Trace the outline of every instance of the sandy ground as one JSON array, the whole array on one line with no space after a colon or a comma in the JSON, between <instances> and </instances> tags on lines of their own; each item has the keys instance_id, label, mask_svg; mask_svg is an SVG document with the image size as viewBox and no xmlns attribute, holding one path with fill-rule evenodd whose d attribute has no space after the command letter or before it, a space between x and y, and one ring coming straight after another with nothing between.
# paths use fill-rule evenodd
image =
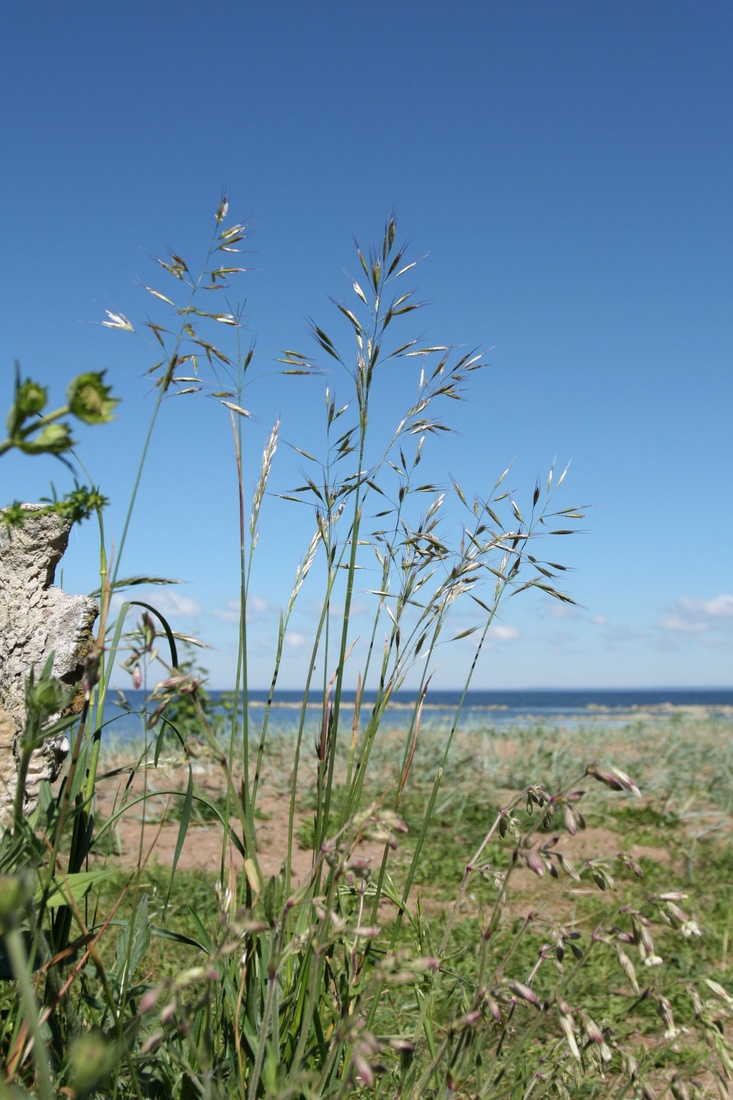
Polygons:
<instances>
[{"instance_id":1,"label":"sandy ground","mask_svg":"<svg viewBox=\"0 0 733 1100\"><path fill-rule=\"evenodd\" d=\"M182 799L167 792L184 790L188 781L188 767L165 765L138 771L132 779L128 770L113 770L98 781L96 811L100 825L114 817L114 823L107 832L107 857L120 867L133 869L141 860L171 866L179 836L179 821L174 808ZM278 874L286 857L289 827L289 795L284 775L265 774L257 796L256 824L259 867L265 879ZM224 829L219 821L190 821L178 862L180 869L217 871L221 865ZM573 837L563 831L557 847L576 864L589 857L613 857L630 847L626 839L610 829L591 825ZM195 789L213 800L222 797L226 788L222 774L210 765L193 764ZM542 879L523 867L515 881L514 894L542 896L556 888L556 882L547 874ZM294 844L291 864L295 881L303 882L312 867L312 853ZM646 856L661 864L670 864L670 853L666 849L637 846L631 852L636 859ZM383 855L383 844L363 841L359 846L357 855L378 865ZM460 831L459 839L468 859L483 838ZM238 869L242 860L230 840L226 848L226 863ZM591 884L573 885L564 880L571 893L593 893L595 888ZM309 821L310 811L298 808L294 828ZM506 805L512 796L510 791L498 791L495 798ZM237 818L230 819L236 833L242 832ZM305 776L306 791L312 777ZM145 803L137 800L147 792Z\"/></svg>"},{"instance_id":2,"label":"sandy ground","mask_svg":"<svg viewBox=\"0 0 733 1100\"><path fill-rule=\"evenodd\" d=\"M175 808L182 798L165 792L185 790L188 780L188 768L164 766L139 772L130 783L130 774L123 773L102 778L97 787L96 813L100 822L115 817L108 849L109 855L118 866L129 868L137 866L140 857L165 866L172 865L180 828ZM266 776L258 792L256 806L256 829L260 870L265 878L278 874L286 857L289 831L289 794L282 783ZM221 865L224 829L220 821L190 821L178 862L180 869L217 871ZM214 800L223 798L226 788L223 777L207 767L193 765L196 791ZM296 881L303 881L312 867L312 853L301 848L295 843L292 855L292 870ZM382 845L362 843L359 847L359 856L375 860L381 857ZM226 848L226 860L238 867L242 858L230 840ZM312 815L301 809L296 812L295 830ZM241 834L241 824L235 816L229 821L236 833ZM147 791L145 803L136 800Z\"/></svg>"}]
</instances>

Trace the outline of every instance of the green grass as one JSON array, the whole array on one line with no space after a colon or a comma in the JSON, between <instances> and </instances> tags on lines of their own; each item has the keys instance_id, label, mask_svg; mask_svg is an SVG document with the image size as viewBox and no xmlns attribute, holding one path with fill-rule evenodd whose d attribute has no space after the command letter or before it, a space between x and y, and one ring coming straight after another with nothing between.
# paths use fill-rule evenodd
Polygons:
<instances>
[{"instance_id":1,"label":"green grass","mask_svg":"<svg viewBox=\"0 0 733 1100\"><path fill-rule=\"evenodd\" d=\"M531 985L540 1000L551 999L557 986L600 1026L609 1044L642 1053L659 1039L660 1018L653 999L642 1000L629 1020L629 987L613 953L592 945L593 930L630 926L622 911L630 906L652 917L658 911L648 898L672 892L689 894L676 903L699 924L702 935L687 938L663 923L654 929L654 948L665 964L648 972L636 959L638 980L653 978L652 989L664 989L676 1026L692 1029L696 1023L687 988L709 977L725 985L733 980L729 948L731 921L729 899L733 852L729 837L715 836L698 843L693 883L688 880L685 820L666 809L663 801L650 796L641 801L594 788L589 825L602 823L606 847L610 830L618 839L618 849L667 849L671 856L665 864L641 854L642 879L617 861L610 867L616 889L598 890L578 860L581 882L535 875L525 868L518 876L491 941L489 972L493 986L502 967L524 981L558 928L578 939L566 940L562 962L552 950ZM150 864L140 872L112 871L85 900L83 925L98 928L122 897L112 924L100 941L96 963L88 962L77 979L78 1011L104 1013L104 998L100 996L99 973L115 974L119 939L143 895L147 895L150 942L135 975L131 1006L138 1010L146 989L168 989L180 1013L208 994L197 977L186 988L194 999L185 1009L174 989L181 976L208 965L241 917L227 928L216 874L178 869L172 879L169 869ZM409 919L398 921L395 907L381 908L382 935L373 945L372 964L378 968L386 959L382 941L411 957L437 954L467 862L496 816L499 806L488 801L489 781L461 766L448 772L447 793L430 820L415 879ZM371 1021L372 1029L395 1046L414 1043L416 1022L427 999L431 1007L422 1032L435 1052L448 1039L451 1022L474 1011L477 952L499 891L492 874L486 870L472 878L437 974L414 975L409 983L388 984ZM514 1085L557 1040L558 1028L552 1012L537 1028L536 1010L524 1003L514 1006L513 1034L527 1034L523 1067L512 1070ZM401 816L408 827L391 862L392 889L399 896L409 866L428 792L420 781L404 797ZM683 1049L666 1042L648 1067L649 1081L674 1073L693 1081L701 1078L707 1049L687 1039ZM508 869L515 846L511 830L484 848L481 864ZM477 1082L499 1034L489 1026L489 1035L475 1038L468 1081ZM362 800L366 803L390 785L389 768L384 775L375 770ZM336 941L327 953L333 973L348 965L348 951ZM341 914L353 916L360 896L352 884L337 904ZM413 1076L430 1065L423 1054L400 1055ZM589 1077L573 1086L572 1095L604 1095ZM520 834L525 834L535 821L521 804L514 815ZM161 1071L143 1058L139 1068L150 1089ZM565 843L574 844L561 820L537 837L561 834ZM13 995L7 988L0 1006L11 1014ZM337 815L346 794L336 789L332 807ZM173 1077L164 1074L156 1087L170 1090ZM570 947L588 954L579 967ZM598 726L599 743L609 735ZM155 1030L147 1025L143 1032L150 1039Z\"/></svg>"}]
</instances>

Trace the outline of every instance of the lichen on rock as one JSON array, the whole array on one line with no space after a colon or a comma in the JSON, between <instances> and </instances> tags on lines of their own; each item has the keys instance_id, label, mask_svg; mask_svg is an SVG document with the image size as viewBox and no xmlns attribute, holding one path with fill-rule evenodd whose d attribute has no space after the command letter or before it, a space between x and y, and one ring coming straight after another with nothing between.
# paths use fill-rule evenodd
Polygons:
<instances>
[{"instance_id":1,"label":"lichen on rock","mask_svg":"<svg viewBox=\"0 0 733 1100\"><path fill-rule=\"evenodd\" d=\"M53 674L71 688L81 679L84 659L93 644L92 628L98 613L97 601L87 596L67 594L53 584L57 565L67 547L71 523L37 505L26 505L26 522L20 527L0 525L0 829L11 820L17 782L18 739L24 727L26 683L31 669L39 675L49 656L54 653ZM31 759L26 785L25 810L30 813L37 803L39 786L44 779L54 781L69 749L65 737L48 738Z\"/></svg>"}]
</instances>

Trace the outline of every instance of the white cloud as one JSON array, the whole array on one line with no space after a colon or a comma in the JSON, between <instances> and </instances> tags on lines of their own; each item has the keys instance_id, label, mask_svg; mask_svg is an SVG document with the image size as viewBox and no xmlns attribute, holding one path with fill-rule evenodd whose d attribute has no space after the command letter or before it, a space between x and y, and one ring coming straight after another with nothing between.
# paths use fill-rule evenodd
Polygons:
<instances>
[{"instance_id":1,"label":"white cloud","mask_svg":"<svg viewBox=\"0 0 733 1100\"><path fill-rule=\"evenodd\" d=\"M114 592L110 599L109 610L110 616L116 616L118 615L122 605L130 597L124 595L120 592Z\"/></svg>"},{"instance_id":2,"label":"white cloud","mask_svg":"<svg viewBox=\"0 0 733 1100\"><path fill-rule=\"evenodd\" d=\"M614 624L606 624L604 635L607 645L614 650L618 646L625 646L633 642L644 641L648 638L648 634L647 630L641 627L635 627L625 624L618 623Z\"/></svg>"},{"instance_id":3,"label":"white cloud","mask_svg":"<svg viewBox=\"0 0 733 1100\"><path fill-rule=\"evenodd\" d=\"M663 630L674 633L681 633L694 634L703 632L708 629L708 624L703 621L687 620L678 615L663 618L660 622L660 626Z\"/></svg>"},{"instance_id":4,"label":"white cloud","mask_svg":"<svg viewBox=\"0 0 733 1100\"><path fill-rule=\"evenodd\" d=\"M228 599L224 608L212 610L211 615L218 620L229 623L239 623L240 617L240 599ZM250 620L264 617L271 609L267 600L257 596L249 596L248 601L248 616Z\"/></svg>"},{"instance_id":5,"label":"white cloud","mask_svg":"<svg viewBox=\"0 0 733 1100\"><path fill-rule=\"evenodd\" d=\"M201 606L198 600L169 589L163 589L147 595L145 602L149 602L158 611L167 618L191 618L198 617L201 613Z\"/></svg>"},{"instance_id":6,"label":"white cloud","mask_svg":"<svg viewBox=\"0 0 733 1100\"><path fill-rule=\"evenodd\" d=\"M723 594L707 599L688 596L678 597L671 609L671 614L663 618L658 625L663 631L677 634L702 635L710 631L733 625L733 595Z\"/></svg>"},{"instance_id":7,"label":"white cloud","mask_svg":"<svg viewBox=\"0 0 733 1100\"><path fill-rule=\"evenodd\" d=\"M198 600L168 588L157 588L153 590L142 590L131 589L124 592L115 592L110 602L110 611L114 614L118 614L125 601L138 600L151 606L167 619L195 618L201 615L201 605ZM138 608L132 608L130 613L143 612Z\"/></svg>"},{"instance_id":8,"label":"white cloud","mask_svg":"<svg viewBox=\"0 0 733 1100\"><path fill-rule=\"evenodd\" d=\"M521 632L517 627L505 624L496 624L491 629L491 636L500 640L513 640L521 637Z\"/></svg>"},{"instance_id":9,"label":"white cloud","mask_svg":"<svg viewBox=\"0 0 733 1100\"><path fill-rule=\"evenodd\" d=\"M697 617L708 618L733 618L733 595L723 594L710 599L699 599L691 597L680 597L677 601L677 606L686 614Z\"/></svg>"},{"instance_id":10,"label":"white cloud","mask_svg":"<svg viewBox=\"0 0 733 1100\"><path fill-rule=\"evenodd\" d=\"M211 613L212 617L228 623L232 623L239 622L240 614L240 604L238 600L231 599L227 601L224 609L214 609Z\"/></svg>"},{"instance_id":11,"label":"white cloud","mask_svg":"<svg viewBox=\"0 0 733 1100\"><path fill-rule=\"evenodd\" d=\"M285 644L294 649L299 649L304 647L307 643L307 639L303 635L296 632L290 632L285 635Z\"/></svg>"},{"instance_id":12,"label":"white cloud","mask_svg":"<svg viewBox=\"0 0 733 1100\"><path fill-rule=\"evenodd\" d=\"M555 619L565 620L579 617L580 611L577 606L559 601L555 599L549 599L542 605L542 614Z\"/></svg>"}]
</instances>

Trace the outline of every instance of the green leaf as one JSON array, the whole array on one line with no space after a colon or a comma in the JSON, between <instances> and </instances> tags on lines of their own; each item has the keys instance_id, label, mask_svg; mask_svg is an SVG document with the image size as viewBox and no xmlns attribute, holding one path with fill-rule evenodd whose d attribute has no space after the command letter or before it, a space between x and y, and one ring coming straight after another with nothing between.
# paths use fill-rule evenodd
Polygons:
<instances>
[{"instance_id":1,"label":"green leaf","mask_svg":"<svg viewBox=\"0 0 733 1100\"><path fill-rule=\"evenodd\" d=\"M40 454L45 453L58 454L66 451L75 445L69 427L62 423L52 423L46 425L34 440L18 440L17 445L22 452L28 454Z\"/></svg>"},{"instance_id":2,"label":"green leaf","mask_svg":"<svg viewBox=\"0 0 733 1100\"><path fill-rule=\"evenodd\" d=\"M55 908L68 905L72 902L78 903L84 898L91 888L108 876L111 872L103 870L73 873L68 874L62 878L55 878L51 884L45 902L46 908ZM44 887L39 887L34 898L36 905L40 903L43 897Z\"/></svg>"},{"instance_id":3,"label":"green leaf","mask_svg":"<svg viewBox=\"0 0 733 1100\"><path fill-rule=\"evenodd\" d=\"M146 954L150 941L151 934L148 913L148 893L143 893L140 897L134 914L131 920L124 923L120 929L117 940L116 949L117 978L120 986L126 987Z\"/></svg>"},{"instance_id":4,"label":"green leaf","mask_svg":"<svg viewBox=\"0 0 733 1100\"><path fill-rule=\"evenodd\" d=\"M142 575L132 576L115 581L110 587L113 590L118 590L129 587L145 585L166 585L181 584L179 580L175 579ZM96 598L101 597L101 589L96 589L90 595Z\"/></svg>"},{"instance_id":5,"label":"green leaf","mask_svg":"<svg viewBox=\"0 0 733 1100\"><path fill-rule=\"evenodd\" d=\"M189 764L189 777L186 792L184 798L177 840L173 860L171 866L171 874L165 901L164 909L167 910L174 882L176 868L179 860L185 838L187 834L191 815L194 788L193 771Z\"/></svg>"},{"instance_id":6,"label":"green leaf","mask_svg":"<svg viewBox=\"0 0 733 1100\"><path fill-rule=\"evenodd\" d=\"M477 626L473 626L453 636L453 641L457 641L464 638L469 636L475 633L478 628Z\"/></svg>"}]
</instances>

